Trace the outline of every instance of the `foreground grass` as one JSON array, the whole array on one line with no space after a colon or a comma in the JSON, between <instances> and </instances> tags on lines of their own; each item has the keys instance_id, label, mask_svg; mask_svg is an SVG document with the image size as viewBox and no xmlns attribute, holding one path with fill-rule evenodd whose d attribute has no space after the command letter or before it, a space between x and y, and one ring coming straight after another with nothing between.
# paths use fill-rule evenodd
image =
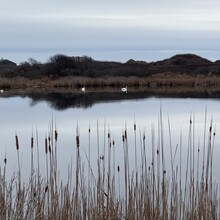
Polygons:
<instances>
[{"instance_id":1,"label":"foreground grass","mask_svg":"<svg viewBox=\"0 0 220 220\"><path fill-rule=\"evenodd\" d=\"M98 123L96 133L97 143L92 143L90 126L88 129L89 149L86 153L80 144L79 128L76 129L75 144L73 148L76 156L74 160L75 166L70 165L66 183L59 179L59 172L57 164L58 133L57 129L51 129L49 135L45 137L45 152L46 176L41 176L39 169L39 155L36 155L38 159L38 165L34 168L34 146L39 148L33 136L30 143L31 158L31 171L28 182L23 182L21 176L22 171L20 167L21 162L20 154L19 137L15 135L18 169L10 181L6 180L7 158L4 159L4 164L1 168L0 183L0 219L104 219L220 219L219 202L217 187L213 180L212 174L213 154L215 138L215 132L211 121L207 132L207 126L205 121L204 138L204 147L194 147L194 127L192 118L189 124L189 137L187 151L186 163L182 163L182 141L173 149L170 143L170 161L165 161L165 153L169 146L164 146L163 120L161 113L158 123L158 141L155 140L155 132L152 128L152 146L147 145L145 133L140 133L140 143L138 144L137 126L134 122L133 133L135 142L130 144L126 126L122 133L121 147L123 148L123 166L117 165L115 161L115 142L109 130L104 133L106 154L102 156ZM90 156L90 150L97 145L97 161L95 161L97 174L93 168ZM135 150L135 166L131 169L129 157L131 148ZM141 151L141 159L137 159L137 151ZM82 161L82 153L86 154L86 161ZM84 163L88 164L88 174L85 170ZM168 134L171 143L171 133ZM179 160L175 161L178 153ZM170 168L166 165L170 162Z\"/></svg>"}]
</instances>

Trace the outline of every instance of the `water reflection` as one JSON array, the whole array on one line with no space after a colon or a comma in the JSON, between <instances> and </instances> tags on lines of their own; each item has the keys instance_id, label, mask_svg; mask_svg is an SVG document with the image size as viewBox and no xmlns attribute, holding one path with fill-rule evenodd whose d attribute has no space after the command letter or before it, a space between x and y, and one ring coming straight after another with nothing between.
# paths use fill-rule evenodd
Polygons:
<instances>
[{"instance_id":1,"label":"water reflection","mask_svg":"<svg viewBox=\"0 0 220 220\"><path fill-rule=\"evenodd\" d=\"M119 91L91 91L87 92L71 91L60 90L56 91L34 91L18 92L20 91L13 92L9 92L5 94L1 97L13 97L17 96L30 98L30 106L33 106L40 102L47 102L51 108L58 110L64 110L70 108L90 108L94 105L100 103L110 103L117 102L125 100L139 100L153 97L160 98L183 98L216 99L220 99L220 91L212 91L208 90L196 91L194 89L190 90L182 91L174 89L160 89L156 90L150 90L138 91L134 90L127 93L123 93Z\"/></svg>"},{"instance_id":2,"label":"water reflection","mask_svg":"<svg viewBox=\"0 0 220 220\"><path fill-rule=\"evenodd\" d=\"M105 153L105 147L108 142L107 136L108 130L114 139L116 148L116 164L123 168L123 152L122 135L123 129L127 128L129 140L130 158L133 165L135 160L134 155L134 119L137 126L137 141L138 157L141 158L141 136L146 135L146 145L149 152L148 156L151 155L152 146L155 145L155 150L160 140L158 130L158 120L161 107L163 114L163 127L165 152L169 166L170 161L170 146L168 122L169 117L170 124L173 152L175 152L176 146L180 147L180 133L182 136L182 152L186 155L188 145L189 133L189 124L190 114L193 118L195 151L198 146L202 149L205 123L205 109L208 109L206 130L213 116L213 125L216 129L216 133L214 161L213 166L215 170L214 175L218 177L218 170L219 164L218 160L220 139L219 133L220 127L220 116L219 111L220 107L219 96L219 92L210 96L213 99L205 99L204 93L196 96L204 99L191 98L189 92L181 95L188 98L174 98L177 94L173 92L173 98L161 98L169 95L167 94L158 94L147 92L132 93L132 92L125 93L117 92L86 92L86 93L61 91L61 93L53 91L51 92L37 92L7 94L7 92L3 93L5 98L0 98L0 108L1 112L0 117L0 163L3 163L5 153L8 159L8 175L10 176L17 167L16 158L15 142L14 135L18 134L21 145L23 176L27 176L30 171L30 141L32 134L38 137L38 144L41 157L40 160L42 171L45 169L44 139L50 129L51 118L55 118L56 125L59 133L58 140L58 162L61 177L65 176L68 165L75 156L75 143L76 127L79 127L80 135L82 160L86 164L86 153L88 153L88 129L91 128L91 160L94 161L94 167L97 166L97 159ZM99 122L100 154L97 153L97 121ZM152 128L154 131L155 141L152 140ZM160 98L151 97L156 96Z\"/></svg>"}]
</instances>

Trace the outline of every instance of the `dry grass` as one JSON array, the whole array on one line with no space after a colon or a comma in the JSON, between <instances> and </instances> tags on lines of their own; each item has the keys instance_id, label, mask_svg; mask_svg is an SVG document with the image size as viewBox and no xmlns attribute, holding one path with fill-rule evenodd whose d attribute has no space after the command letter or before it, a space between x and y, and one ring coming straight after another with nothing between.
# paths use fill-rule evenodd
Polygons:
<instances>
[{"instance_id":1,"label":"dry grass","mask_svg":"<svg viewBox=\"0 0 220 220\"><path fill-rule=\"evenodd\" d=\"M49 135L45 137L45 151L46 177L41 177L39 170L39 155L37 167L33 166L33 147L39 148L37 139L32 136L30 145L31 157L31 166L30 181L23 183L21 178L19 137L15 136L18 161L18 170L16 174L10 181L6 180L5 175L7 168L7 158L5 158L0 177L0 219L100 219L187 219L220 219L219 206L219 199L216 185L213 180L212 174L213 154L215 139L212 120L206 133L207 124L205 118L204 135L204 146L196 147L194 143L194 119L190 117L186 163L182 163L182 136L179 144L173 149L169 122L168 120L170 147L170 161L165 160L165 149L169 149L164 144L164 124L161 112L158 121L158 131L152 128L151 139L151 147L146 140L146 132L140 132L140 144L137 140L137 126L135 120L133 129L135 154L135 165L133 171L129 157L134 144L130 144L126 125L122 133L121 147L123 148L123 165L117 165L115 158L115 141L109 129L104 126L104 131L100 131L99 125L97 121L97 130L95 131L97 143L91 143L91 131L88 127L89 152L85 152L80 143L80 133L77 125L74 150L76 156L74 161L76 170L70 165L68 172L68 179L65 183L59 180L57 163L58 133L55 125L51 125ZM95 174L90 157L90 147L97 146L97 174ZM104 132L104 144L100 144L100 132ZM136 153L141 150L141 157L138 161ZM83 162L81 156L84 152L87 160ZM88 172L85 172L84 163L88 165Z\"/></svg>"},{"instance_id":2,"label":"dry grass","mask_svg":"<svg viewBox=\"0 0 220 220\"><path fill-rule=\"evenodd\" d=\"M220 88L220 77L213 75L208 75L206 76L202 75L192 76L181 74L167 74L156 74L152 76L146 77L98 77L94 78L86 77L65 77L55 78L45 77L38 79L30 79L22 77L10 78L0 78L0 88L11 89L35 89L42 88L46 89L63 88L68 88L75 89L84 86L88 88L116 88L126 86L126 85L131 88L185 88L183 87L190 88Z\"/></svg>"}]
</instances>

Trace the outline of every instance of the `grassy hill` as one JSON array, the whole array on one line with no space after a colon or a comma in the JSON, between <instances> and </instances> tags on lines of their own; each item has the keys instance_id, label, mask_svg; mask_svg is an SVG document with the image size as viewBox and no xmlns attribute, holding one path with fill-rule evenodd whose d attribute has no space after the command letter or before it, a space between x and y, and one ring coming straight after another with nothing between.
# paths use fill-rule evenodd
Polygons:
<instances>
[{"instance_id":1,"label":"grassy hill","mask_svg":"<svg viewBox=\"0 0 220 220\"><path fill-rule=\"evenodd\" d=\"M79 87L83 85L90 85L95 87L100 86L120 86L124 85L137 86L145 86L156 87L165 85L166 86L174 86L187 85L194 86L199 83L204 85L219 85L220 67L220 61L213 62L199 56L192 54L181 54L156 62L136 61L131 59L124 63L118 62L102 61L98 61L86 56L80 57L75 57L63 55L56 55L52 57L45 63L41 63L33 59L23 62L16 66L12 61L2 59L0 63L0 86L6 88L15 87L14 82L19 87L25 88L25 84L30 84L31 80L31 86L42 87L51 85L59 87ZM17 80L17 78L21 78L23 80ZM212 79L210 83L210 78Z\"/></svg>"}]
</instances>

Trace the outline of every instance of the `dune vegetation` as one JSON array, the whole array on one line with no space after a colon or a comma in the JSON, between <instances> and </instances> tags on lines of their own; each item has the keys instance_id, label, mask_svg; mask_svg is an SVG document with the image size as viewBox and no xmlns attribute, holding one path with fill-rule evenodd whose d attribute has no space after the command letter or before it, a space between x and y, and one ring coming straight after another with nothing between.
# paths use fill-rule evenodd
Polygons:
<instances>
[{"instance_id":1,"label":"dune vegetation","mask_svg":"<svg viewBox=\"0 0 220 220\"><path fill-rule=\"evenodd\" d=\"M159 88L163 87L168 88L178 87L203 88L208 88L212 87L219 88L220 82L220 62L218 61L213 62L193 54L184 54L176 55L168 59L154 62L136 61L131 59L124 63L107 61L97 61L88 56L78 57L72 57L60 54L50 57L46 63L41 63L32 58L17 65L15 63L5 59L0 60L0 87L3 89L10 89L45 88L49 89L54 88L78 88L84 86L93 88L120 87L127 85L127 86L137 88Z\"/></svg>"}]
</instances>

